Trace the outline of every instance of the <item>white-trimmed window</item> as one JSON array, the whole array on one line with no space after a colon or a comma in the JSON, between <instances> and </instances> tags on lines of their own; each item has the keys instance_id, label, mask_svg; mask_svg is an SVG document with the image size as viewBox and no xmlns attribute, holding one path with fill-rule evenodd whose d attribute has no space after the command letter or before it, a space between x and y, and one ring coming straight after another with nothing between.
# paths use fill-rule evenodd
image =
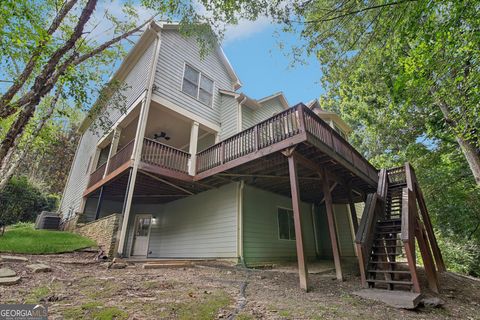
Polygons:
<instances>
[{"instance_id":1,"label":"white-trimmed window","mask_svg":"<svg viewBox=\"0 0 480 320\"><path fill-rule=\"evenodd\" d=\"M182 91L198 100L204 104L210 106L212 105L214 84L213 80L210 79L200 72L187 64L185 64L185 68L183 78L182 87Z\"/></svg>"},{"instance_id":2,"label":"white-trimmed window","mask_svg":"<svg viewBox=\"0 0 480 320\"><path fill-rule=\"evenodd\" d=\"M295 230L293 214L293 210L289 209L281 208L277 208L278 225L279 239L284 240L295 240Z\"/></svg>"}]
</instances>

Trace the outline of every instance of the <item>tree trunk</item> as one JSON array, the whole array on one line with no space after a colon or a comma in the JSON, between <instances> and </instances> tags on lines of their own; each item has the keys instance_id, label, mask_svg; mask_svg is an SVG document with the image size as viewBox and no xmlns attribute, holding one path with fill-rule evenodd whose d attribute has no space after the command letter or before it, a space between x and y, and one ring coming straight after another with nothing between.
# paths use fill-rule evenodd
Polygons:
<instances>
[{"instance_id":1,"label":"tree trunk","mask_svg":"<svg viewBox=\"0 0 480 320\"><path fill-rule=\"evenodd\" d=\"M448 126L452 129L456 139L468 163L474 177L476 184L480 186L480 153L474 144L469 141L465 139L455 130L457 126L457 122L453 119L452 119L448 105L441 100L438 104L441 111Z\"/></svg>"},{"instance_id":2,"label":"tree trunk","mask_svg":"<svg viewBox=\"0 0 480 320\"><path fill-rule=\"evenodd\" d=\"M457 136L456 139L467 161L476 181L477 185L480 185L480 156L478 150L476 149L474 145L460 137Z\"/></svg>"}]
</instances>

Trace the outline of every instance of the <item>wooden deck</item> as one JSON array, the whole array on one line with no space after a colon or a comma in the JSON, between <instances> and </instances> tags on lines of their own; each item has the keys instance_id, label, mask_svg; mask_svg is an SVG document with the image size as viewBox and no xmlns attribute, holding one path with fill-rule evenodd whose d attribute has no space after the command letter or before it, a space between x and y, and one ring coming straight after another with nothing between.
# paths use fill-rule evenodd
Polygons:
<instances>
[{"instance_id":1,"label":"wooden deck","mask_svg":"<svg viewBox=\"0 0 480 320\"><path fill-rule=\"evenodd\" d=\"M371 190L375 190L378 182L378 171L340 135L303 104L299 104L200 152L196 156L196 175L192 176L188 175L188 167L191 157L189 153L147 138L144 139L139 169L145 175L152 174L159 179L168 179L169 183L179 185L194 193L238 180L250 179L258 187L289 196L288 166L286 158L281 152L289 148L294 147L299 156L312 161L319 169L326 170L332 177L341 182L334 193L334 200L348 202L347 196L350 188L361 198ZM90 195L106 183L110 183L126 172L133 165L132 156L134 140L113 155L109 162L92 173L84 196ZM310 170L299 169L301 187L311 191L311 197L307 191L302 193L306 201L315 200L322 191L318 186L319 177Z\"/></svg>"},{"instance_id":2,"label":"wooden deck","mask_svg":"<svg viewBox=\"0 0 480 320\"><path fill-rule=\"evenodd\" d=\"M248 162L302 143L307 142L313 145L332 159L373 186L378 183L378 171L336 131L322 120L304 104L299 104L235 135L197 154L197 164L195 180L200 180Z\"/></svg>"}]
</instances>

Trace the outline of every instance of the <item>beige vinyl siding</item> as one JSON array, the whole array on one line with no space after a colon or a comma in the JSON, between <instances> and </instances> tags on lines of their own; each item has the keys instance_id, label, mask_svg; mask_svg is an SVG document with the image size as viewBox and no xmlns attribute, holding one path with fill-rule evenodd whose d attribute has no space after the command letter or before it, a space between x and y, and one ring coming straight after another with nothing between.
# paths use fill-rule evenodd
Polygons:
<instances>
[{"instance_id":1,"label":"beige vinyl siding","mask_svg":"<svg viewBox=\"0 0 480 320\"><path fill-rule=\"evenodd\" d=\"M72 165L71 171L65 187L63 198L61 204L60 211L64 220L72 217L74 213L79 211L81 205L83 192L84 192L89 179L88 171L93 164L89 163L93 161L93 156L95 152L97 142L100 137L88 129L82 136L77 149L75 159Z\"/></svg>"},{"instance_id":2,"label":"beige vinyl siding","mask_svg":"<svg viewBox=\"0 0 480 320\"><path fill-rule=\"evenodd\" d=\"M283 240L279 239L278 228L278 217L277 213L278 207L288 208L292 208L291 199L287 197L282 196L260 189L248 185L244 187L243 204L243 248L244 258L247 265L263 264L296 259L296 242L291 240ZM314 231L312 221L311 205L306 203L301 203L302 225L304 237L304 243L306 255L310 259L316 256L315 248Z\"/></svg>"},{"instance_id":3,"label":"beige vinyl siding","mask_svg":"<svg viewBox=\"0 0 480 320\"><path fill-rule=\"evenodd\" d=\"M220 117L221 127L220 136L220 140L223 140L237 133L238 131L238 104L237 100L233 97L229 95L224 95L220 95L221 103Z\"/></svg>"},{"instance_id":4,"label":"beige vinyl siding","mask_svg":"<svg viewBox=\"0 0 480 320\"><path fill-rule=\"evenodd\" d=\"M219 89L233 90L232 81L218 55L215 50L202 58L200 54L198 45L194 37L183 37L177 30L163 30L161 34L161 42L159 58L155 78L155 93L178 106L185 109L202 118L217 124L220 122L220 107L221 103L220 98ZM196 99L181 91L185 62L209 78L214 81L213 106L207 106Z\"/></svg>"},{"instance_id":5,"label":"beige vinyl siding","mask_svg":"<svg viewBox=\"0 0 480 320\"><path fill-rule=\"evenodd\" d=\"M279 113L285 110L278 98L275 98L261 103L262 107L255 111L255 120L257 123L267 119L271 117L275 114Z\"/></svg>"},{"instance_id":6,"label":"beige vinyl siding","mask_svg":"<svg viewBox=\"0 0 480 320\"><path fill-rule=\"evenodd\" d=\"M172 258L237 258L237 187L237 182L222 187L162 205L155 205L139 204L134 206L133 212L137 214L150 213L157 218L158 224L152 225L149 244L149 257ZM132 237L132 228L130 228L129 237L129 247L131 247ZM130 222L130 226L133 226L133 217Z\"/></svg>"},{"instance_id":7,"label":"beige vinyl siding","mask_svg":"<svg viewBox=\"0 0 480 320\"><path fill-rule=\"evenodd\" d=\"M281 112L284 110L282 105L281 105L279 100L275 98L276 99L269 100L265 102L261 103L261 107L255 110L245 106L242 106L242 131L257 124L271 117L276 114Z\"/></svg>"},{"instance_id":8,"label":"beige vinyl siding","mask_svg":"<svg viewBox=\"0 0 480 320\"><path fill-rule=\"evenodd\" d=\"M343 257L354 257L355 255L350 217L348 206L344 204L334 204L335 225L336 227L338 243L339 243L340 255ZM328 227L328 222L324 205L315 208L316 216L317 244L319 252L319 256L325 258L332 258L332 250Z\"/></svg>"},{"instance_id":9,"label":"beige vinyl siding","mask_svg":"<svg viewBox=\"0 0 480 320\"><path fill-rule=\"evenodd\" d=\"M96 151L96 146L101 138L101 134L92 132L89 128L83 134L78 148L76 154L66 186L60 209L63 219L68 219L74 212L78 212L80 208L82 200L82 195L86 188L90 176L87 172L87 168ZM147 85L148 72L153 58L154 48L154 41L146 49L128 73L124 81L127 89L121 93L125 98L125 107L128 109L132 108L134 103L145 90ZM123 114L119 109L109 105L106 115L113 125Z\"/></svg>"},{"instance_id":10,"label":"beige vinyl siding","mask_svg":"<svg viewBox=\"0 0 480 320\"><path fill-rule=\"evenodd\" d=\"M260 121L256 122L255 114L255 111L248 107L244 106L242 106L242 130L244 130L253 126L257 124Z\"/></svg>"}]
</instances>

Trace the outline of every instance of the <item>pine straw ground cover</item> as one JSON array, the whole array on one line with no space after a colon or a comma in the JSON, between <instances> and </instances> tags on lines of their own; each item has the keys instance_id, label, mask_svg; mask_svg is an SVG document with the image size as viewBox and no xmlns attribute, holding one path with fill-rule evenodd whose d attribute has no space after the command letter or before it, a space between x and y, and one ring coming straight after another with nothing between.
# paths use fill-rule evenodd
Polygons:
<instances>
[{"instance_id":1,"label":"pine straw ground cover","mask_svg":"<svg viewBox=\"0 0 480 320\"><path fill-rule=\"evenodd\" d=\"M315 274L310 276L312 291L304 294L298 287L298 278L296 274L267 270L249 270L222 263L197 264L190 268L173 268L146 270L139 265L131 265L124 269L107 269L105 263L93 262L94 253L77 252L63 255L28 256L30 262L41 262L50 265L54 271L50 273L33 274L27 271L23 263L3 264L13 269L23 277L18 285L0 288L0 303L31 303L44 302L48 304L50 319L266 319L480 319L480 281L446 274L441 275L442 292L439 296L446 304L441 308L420 308L414 311L400 310L353 296L352 292L359 289L359 277L348 273L345 282L334 281L334 274Z\"/></svg>"}]
</instances>

